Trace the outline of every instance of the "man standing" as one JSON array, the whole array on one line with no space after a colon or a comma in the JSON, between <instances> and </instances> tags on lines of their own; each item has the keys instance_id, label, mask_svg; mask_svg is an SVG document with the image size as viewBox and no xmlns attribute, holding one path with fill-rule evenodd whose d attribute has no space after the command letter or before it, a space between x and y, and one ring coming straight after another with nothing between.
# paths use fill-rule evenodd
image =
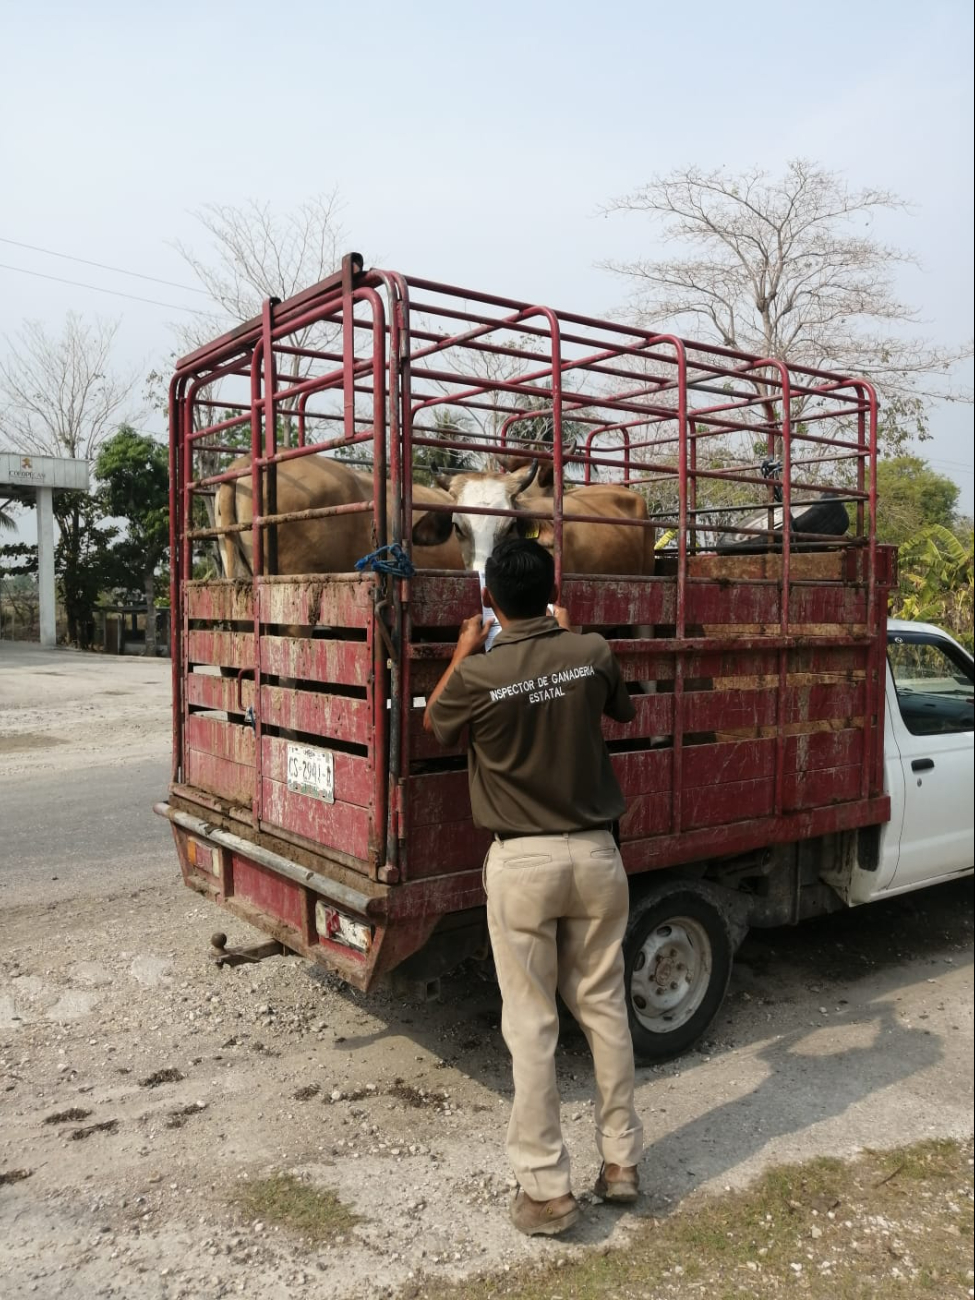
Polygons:
<instances>
[{"instance_id":1,"label":"man standing","mask_svg":"<svg viewBox=\"0 0 975 1300\"><path fill-rule=\"evenodd\" d=\"M553 557L534 541L518 539L501 544L486 565L484 597L502 627L490 655L474 655L485 644L490 626L478 616L465 621L451 663L429 698L423 724L443 745L453 745L468 726L471 802L475 823L495 833L484 871L490 936L503 1000L502 1031L513 1060L514 1096L506 1148L520 1187L510 1207L513 1224L525 1234L557 1235L577 1221L580 1209L571 1191L569 1156L563 1143L554 1055L559 1031L556 993L560 994L586 1035L593 1057L596 1085L596 1142L603 1162L594 1190L604 1200L629 1203L637 1199L642 1127L634 1109L634 1062L625 1004L622 941L628 913L628 886L612 829L626 807L601 732L602 714L624 723L635 716L617 664L603 637L572 633L565 609L545 613L554 595Z\"/></svg>"}]
</instances>

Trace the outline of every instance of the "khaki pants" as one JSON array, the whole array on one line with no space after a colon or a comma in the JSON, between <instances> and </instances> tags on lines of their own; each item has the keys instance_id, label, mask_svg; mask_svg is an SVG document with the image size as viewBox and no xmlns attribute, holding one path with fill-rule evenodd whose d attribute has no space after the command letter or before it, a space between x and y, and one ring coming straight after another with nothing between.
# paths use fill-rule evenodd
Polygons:
<instances>
[{"instance_id":1,"label":"khaki pants","mask_svg":"<svg viewBox=\"0 0 975 1300\"><path fill-rule=\"evenodd\" d=\"M536 1201L560 1197L570 1190L570 1160L562 1139L559 1098L554 1057L559 1028L556 995L557 990L585 1033L593 1057L596 1087L595 1121L597 1150L607 1163L636 1166L642 1150L642 1126L634 1110L634 1060L626 1013L621 943L628 915L628 889L621 860L609 831L594 831L548 836L520 837L494 843L485 862L488 924L503 1001L502 1030L513 1064L514 1098L507 1138L507 1153L521 1188Z\"/></svg>"}]
</instances>

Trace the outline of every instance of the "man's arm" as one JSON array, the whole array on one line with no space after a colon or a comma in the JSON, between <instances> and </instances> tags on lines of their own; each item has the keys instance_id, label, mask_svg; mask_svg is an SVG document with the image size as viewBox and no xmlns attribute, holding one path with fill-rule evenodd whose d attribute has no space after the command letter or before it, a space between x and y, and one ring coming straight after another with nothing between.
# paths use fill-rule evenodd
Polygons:
<instances>
[{"instance_id":1,"label":"man's arm","mask_svg":"<svg viewBox=\"0 0 975 1300\"><path fill-rule=\"evenodd\" d=\"M423 727L426 732L434 732L431 716L431 711L460 663L483 646L487 639L491 626L491 622L483 622L481 615L474 615L462 624L457 644L450 662L428 699L424 714Z\"/></svg>"}]
</instances>

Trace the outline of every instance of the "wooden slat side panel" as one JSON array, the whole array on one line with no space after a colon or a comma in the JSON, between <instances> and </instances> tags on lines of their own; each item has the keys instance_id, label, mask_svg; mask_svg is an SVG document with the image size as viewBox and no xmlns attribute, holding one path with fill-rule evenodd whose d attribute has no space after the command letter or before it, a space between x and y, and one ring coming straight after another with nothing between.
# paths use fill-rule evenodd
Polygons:
<instances>
[{"instance_id":1,"label":"wooden slat side panel","mask_svg":"<svg viewBox=\"0 0 975 1300\"><path fill-rule=\"evenodd\" d=\"M730 583L715 583L689 580L686 593L686 622L691 625L720 627L724 625L766 625L780 623L780 589L772 584L737 585Z\"/></svg>"},{"instance_id":2,"label":"wooden slat side panel","mask_svg":"<svg viewBox=\"0 0 975 1300\"><path fill-rule=\"evenodd\" d=\"M790 622L797 625L832 623L847 625L859 625L865 623L867 611L867 596L865 588L859 586L839 585L811 585L793 587L790 592Z\"/></svg>"},{"instance_id":3,"label":"wooden slat side panel","mask_svg":"<svg viewBox=\"0 0 975 1300\"><path fill-rule=\"evenodd\" d=\"M860 765L809 769L802 773L787 774L783 784L783 803L786 811L811 809L855 801L860 798L862 772Z\"/></svg>"},{"instance_id":4,"label":"wooden slat side panel","mask_svg":"<svg viewBox=\"0 0 975 1300\"><path fill-rule=\"evenodd\" d=\"M759 817L771 816L774 804L774 784L768 777L754 780L728 782L722 785L684 788L681 803L681 830L692 830L709 826L722 826Z\"/></svg>"},{"instance_id":5,"label":"wooden slat side panel","mask_svg":"<svg viewBox=\"0 0 975 1300\"><path fill-rule=\"evenodd\" d=\"M807 685L791 685L786 688L785 722L789 724L817 721L846 721L863 715L866 704L866 682L861 681L829 683L814 682Z\"/></svg>"},{"instance_id":6,"label":"wooden slat side panel","mask_svg":"<svg viewBox=\"0 0 975 1300\"><path fill-rule=\"evenodd\" d=\"M410 828L408 843L407 869L410 880L457 871L469 870L482 864L491 843L491 836L488 832L476 829L470 820L430 825L418 825Z\"/></svg>"},{"instance_id":7,"label":"wooden slat side panel","mask_svg":"<svg viewBox=\"0 0 975 1300\"><path fill-rule=\"evenodd\" d=\"M188 705L232 713L241 713L254 703L254 680L247 676L239 682L234 678L198 673L188 673L185 679L186 698Z\"/></svg>"},{"instance_id":8,"label":"wooden slat side panel","mask_svg":"<svg viewBox=\"0 0 975 1300\"><path fill-rule=\"evenodd\" d=\"M301 886L287 878L270 871L251 861L234 854L232 860L233 897L247 901L257 907L260 912L278 919L299 932L303 932L305 908L304 892Z\"/></svg>"},{"instance_id":9,"label":"wooden slat side panel","mask_svg":"<svg viewBox=\"0 0 975 1300\"><path fill-rule=\"evenodd\" d=\"M859 767L863 759L864 737L863 731L858 729L845 729L790 736L785 740L785 772L803 774L814 769L852 766Z\"/></svg>"},{"instance_id":10,"label":"wooden slat side panel","mask_svg":"<svg viewBox=\"0 0 975 1300\"><path fill-rule=\"evenodd\" d=\"M186 647L187 659L190 664L201 664L237 668L253 668L255 662L253 633L241 632L190 630L187 636Z\"/></svg>"},{"instance_id":11,"label":"wooden slat side panel","mask_svg":"<svg viewBox=\"0 0 975 1300\"><path fill-rule=\"evenodd\" d=\"M590 628L611 628L672 623L675 616L675 589L672 579L565 578L562 585L561 598L575 625Z\"/></svg>"},{"instance_id":12,"label":"wooden slat side panel","mask_svg":"<svg viewBox=\"0 0 975 1300\"><path fill-rule=\"evenodd\" d=\"M186 741L189 748L253 767L255 759L255 734L250 727L195 715L191 715L186 722Z\"/></svg>"},{"instance_id":13,"label":"wooden slat side panel","mask_svg":"<svg viewBox=\"0 0 975 1300\"><path fill-rule=\"evenodd\" d=\"M369 760L363 757L334 751L334 791L336 802L352 804L364 808L371 807L375 792L373 774ZM262 739L263 773L270 780L287 785L287 750L290 742L283 738L265 735ZM294 796L302 799L308 796Z\"/></svg>"},{"instance_id":14,"label":"wooden slat side panel","mask_svg":"<svg viewBox=\"0 0 975 1300\"><path fill-rule=\"evenodd\" d=\"M467 769L460 771L423 774L410 777L407 788L407 803L411 822L414 826L435 825L458 820L461 812L469 814L469 795ZM614 757L613 764L623 792L628 800L647 793L669 792L672 766L672 752L668 749L624 753Z\"/></svg>"},{"instance_id":15,"label":"wooden slat side panel","mask_svg":"<svg viewBox=\"0 0 975 1300\"><path fill-rule=\"evenodd\" d=\"M441 746L434 736L423 731L422 726L422 709L410 712L409 731L410 759L415 763L422 763L429 760L450 757L459 757L467 753L467 734L466 727L458 744L448 747Z\"/></svg>"},{"instance_id":16,"label":"wooden slat side panel","mask_svg":"<svg viewBox=\"0 0 975 1300\"><path fill-rule=\"evenodd\" d=\"M185 785L197 787L234 805L250 808L253 800L255 778L253 765L244 765L220 757L208 752L187 748L185 752Z\"/></svg>"},{"instance_id":17,"label":"wooden slat side panel","mask_svg":"<svg viewBox=\"0 0 975 1300\"><path fill-rule=\"evenodd\" d=\"M187 617L192 620L207 620L216 622L239 621L253 621L253 592L252 583L221 579L216 579L202 583L187 582L184 587Z\"/></svg>"},{"instance_id":18,"label":"wooden slat side panel","mask_svg":"<svg viewBox=\"0 0 975 1300\"><path fill-rule=\"evenodd\" d=\"M781 551L768 551L756 554L721 555L715 554L693 555L688 557L688 573L690 577L739 582L761 580L781 581L783 564ZM791 581L842 581L846 575L847 564L845 552L838 550L817 552L793 552L790 558Z\"/></svg>"},{"instance_id":19,"label":"wooden slat side panel","mask_svg":"<svg viewBox=\"0 0 975 1300\"><path fill-rule=\"evenodd\" d=\"M481 605L479 580L475 574L458 574L454 576L428 576L419 572L410 584L410 607L413 626L426 628L445 627L458 627L463 620L480 611Z\"/></svg>"},{"instance_id":20,"label":"wooden slat side panel","mask_svg":"<svg viewBox=\"0 0 975 1300\"><path fill-rule=\"evenodd\" d=\"M684 789L698 787L707 788L744 781L759 780L770 781L774 775L775 757L775 741L766 739L754 739L685 747L682 757Z\"/></svg>"},{"instance_id":21,"label":"wooden slat side panel","mask_svg":"<svg viewBox=\"0 0 975 1300\"><path fill-rule=\"evenodd\" d=\"M328 739L363 745L371 744L372 724L369 702L365 700L274 686L261 686L261 717L263 725L304 733L309 736L321 737L326 748Z\"/></svg>"},{"instance_id":22,"label":"wooden slat side panel","mask_svg":"<svg viewBox=\"0 0 975 1300\"><path fill-rule=\"evenodd\" d=\"M259 579L258 603L262 624L301 626L319 626L341 628L366 628L372 620L372 576L356 576L331 575L322 577L308 577L285 579Z\"/></svg>"},{"instance_id":23,"label":"wooden slat side panel","mask_svg":"<svg viewBox=\"0 0 975 1300\"><path fill-rule=\"evenodd\" d=\"M663 833L669 829L672 815L672 799L669 791L665 792L660 791L636 794L628 797L626 810L620 824L620 834L623 841L643 838Z\"/></svg>"},{"instance_id":24,"label":"wooden slat side panel","mask_svg":"<svg viewBox=\"0 0 975 1300\"><path fill-rule=\"evenodd\" d=\"M409 821L413 828L428 825L438 826L448 821L454 821L470 812L468 773L464 771L421 774L410 777L407 783L405 800L409 813Z\"/></svg>"},{"instance_id":25,"label":"wooden slat side panel","mask_svg":"<svg viewBox=\"0 0 975 1300\"><path fill-rule=\"evenodd\" d=\"M299 794L289 791L286 784L265 777L263 781L264 817L262 823L270 828L276 827L327 848L331 848L366 862L369 855L369 809L349 803L327 804L312 796Z\"/></svg>"},{"instance_id":26,"label":"wooden slat side panel","mask_svg":"<svg viewBox=\"0 0 975 1300\"><path fill-rule=\"evenodd\" d=\"M370 673L370 653L366 642L279 637L267 635L261 639L261 670L263 674L295 679L364 687L368 684Z\"/></svg>"},{"instance_id":27,"label":"wooden slat side panel","mask_svg":"<svg viewBox=\"0 0 975 1300\"><path fill-rule=\"evenodd\" d=\"M765 689L769 678L778 679L779 651L770 649L689 652L683 655L685 680L707 680L720 687L722 679L741 680L742 689ZM787 660L789 677L808 675L815 677L860 674L866 671L867 651L858 647L811 647L789 650ZM677 654L653 649L652 639L641 644L628 641L610 641L625 681L673 683ZM431 691L446 667L454 648L452 642L415 645L412 649L411 685L414 696L424 696ZM756 679L750 687L748 679Z\"/></svg>"},{"instance_id":28,"label":"wooden slat side panel","mask_svg":"<svg viewBox=\"0 0 975 1300\"><path fill-rule=\"evenodd\" d=\"M670 792L672 780L673 756L670 747L621 753L613 756L612 761L623 794L628 799L647 793Z\"/></svg>"},{"instance_id":29,"label":"wooden slat side panel","mask_svg":"<svg viewBox=\"0 0 975 1300\"><path fill-rule=\"evenodd\" d=\"M685 692L683 703L683 727L685 734L760 727L773 724L776 720L777 704L775 692L766 691L744 691L736 689L721 691Z\"/></svg>"}]
</instances>

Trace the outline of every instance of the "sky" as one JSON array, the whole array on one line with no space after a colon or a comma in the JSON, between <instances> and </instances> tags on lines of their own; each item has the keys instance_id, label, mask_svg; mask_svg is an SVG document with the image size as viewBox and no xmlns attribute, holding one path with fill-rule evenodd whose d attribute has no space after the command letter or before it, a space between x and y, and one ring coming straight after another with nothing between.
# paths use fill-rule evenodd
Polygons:
<instances>
[{"instance_id":1,"label":"sky","mask_svg":"<svg viewBox=\"0 0 975 1300\"><path fill-rule=\"evenodd\" d=\"M191 286L195 281L171 244L178 239L204 253L208 240L192 213L203 204L269 200L284 210L317 193L338 189L348 242L372 264L586 313L618 312L626 287L595 263L663 253L658 230L638 216L601 216L599 206L656 175L684 165L780 171L790 158L806 157L845 174L851 185L890 188L912 204L909 212L878 216L875 234L918 255L922 267L898 272L898 292L920 310L925 335L944 344L961 343L973 334L972 15L970 0L784 3L664 5L642 0L582 4L575 0L493 0L492 4L293 1L286 5L169 0L165 4L0 0L0 237ZM175 347L172 325L201 300L184 289L153 284L0 242L0 348L28 317L58 333L67 311L120 319L118 369L167 369ZM936 410L922 454L959 484L963 510L973 511L972 410L957 406ZM168 304L153 305L40 277L55 276ZM161 415L145 423L162 435Z\"/></svg>"}]
</instances>

